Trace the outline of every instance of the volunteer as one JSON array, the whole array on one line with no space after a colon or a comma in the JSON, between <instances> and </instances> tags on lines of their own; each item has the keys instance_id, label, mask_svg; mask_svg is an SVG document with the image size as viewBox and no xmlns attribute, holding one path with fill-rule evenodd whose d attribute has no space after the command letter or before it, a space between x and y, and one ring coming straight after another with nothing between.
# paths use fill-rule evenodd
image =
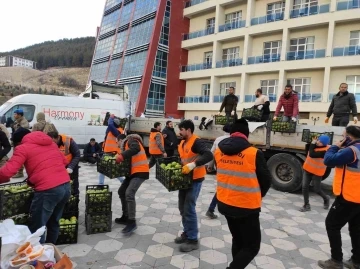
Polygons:
<instances>
[{"instance_id":1,"label":"volunteer","mask_svg":"<svg viewBox=\"0 0 360 269\"><path fill-rule=\"evenodd\" d=\"M162 126L160 122L155 122L154 124L154 128L152 128L150 132L149 143L149 152L151 155L149 165L150 170L156 163L156 159L164 157L165 159L167 156L167 152L166 154L165 147L164 138L166 138L166 135L161 133L161 130Z\"/></svg>"}]
</instances>

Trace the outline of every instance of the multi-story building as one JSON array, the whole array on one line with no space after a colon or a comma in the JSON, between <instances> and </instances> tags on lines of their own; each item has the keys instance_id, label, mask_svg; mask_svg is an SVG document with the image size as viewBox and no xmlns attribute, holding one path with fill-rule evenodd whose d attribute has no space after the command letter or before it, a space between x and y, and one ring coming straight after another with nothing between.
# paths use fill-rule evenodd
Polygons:
<instances>
[{"instance_id":1,"label":"multi-story building","mask_svg":"<svg viewBox=\"0 0 360 269\"><path fill-rule=\"evenodd\" d=\"M186 94L179 98L178 109L185 111L185 116L192 119L213 114L219 109L223 98L230 86L234 86L239 99L238 111L252 106L255 98L254 93L257 88L261 88L271 101L271 110L275 110L277 102L286 84L290 83L299 94L301 117L303 122L323 121L333 95L337 93L340 83L345 82L349 85L348 91L355 94L356 100L360 103L360 1L312 0L288 0L284 1L274 0L194 0L187 2L182 15L190 20L190 31L184 35L181 47L188 50L188 63L181 69L180 79L186 81Z\"/></svg>"},{"instance_id":2,"label":"multi-story building","mask_svg":"<svg viewBox=\"0 0 360 269\"><path fill-rule=\"evenodd\" d=\"M0 67L6 67L17 66L31 68L36 69L36 62L22 58L14 56L9 56L11 55L7 56L0 57Z\"/></svg>"}]
</instances>

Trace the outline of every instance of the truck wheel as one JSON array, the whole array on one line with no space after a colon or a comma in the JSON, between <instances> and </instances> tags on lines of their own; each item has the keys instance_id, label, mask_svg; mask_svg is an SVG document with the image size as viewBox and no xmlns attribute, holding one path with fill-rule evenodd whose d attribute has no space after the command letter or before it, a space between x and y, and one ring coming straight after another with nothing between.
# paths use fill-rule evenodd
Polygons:
<instances>
[{"instance_id":1,"label":"truck wheel","mask_svg":"<svg viewBox=\"0 0 360 269\"><path fill-rule=\"evenodd\" d=\"M275 189L285 192L295 192L301 188L302 180L302 165L298 158L292 155L284 153L279 153L274 155L268 160L267 164L272 176L272 184Z\"/></svg>"}]
</instances>

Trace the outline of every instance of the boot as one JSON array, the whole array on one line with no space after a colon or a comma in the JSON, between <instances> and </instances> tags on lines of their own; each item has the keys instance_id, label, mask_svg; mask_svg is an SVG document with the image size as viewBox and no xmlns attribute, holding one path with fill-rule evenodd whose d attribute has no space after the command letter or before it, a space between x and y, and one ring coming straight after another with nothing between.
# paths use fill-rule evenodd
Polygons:
<instances>
[{"instance_id":1,"label":"boot","mask_svg":"<svg viewBox=\"0 0 360 269\"><path fill-rule=\"evenodd\" d=\"M215 214L213 214L215 213L208 210L206 213L206 216L210 218L211 219L216 219L219 217Z\"/></svg>"},{"instance_id":2,"label":"boot","mask_svg":"<svg viewBox=\"0 0 360 269\"><path fill-rule=\"evenodd\" d=\"M322 261L318 261L318 266L324 269L343 269L344 267L343 268L343 263L338 261L332 260L334 259L328 259L330 260Z\"/></svg>"},{"instance_id":3,"label":"boot","mask_svg":"<svg viewBox=\"0 0 360 269\"><path fill-rule=\"evenodd\" d=\"M198 240L192 240L188 239L188 240L180 245L180 251L183 252L189 252L193 250L197 250L199 248L199 244Z\"/></svg>"},{"instance_id":4,"label":"boot","mask_svg":"<svg viewBox=\"0 0 360 269\"><path fill-rule=\"evenodd\" d=\"M360 263L355 263L351 258L348 260L343 262L345 268L352 269L360 269Z\"/></svg>"},{"instance_id":5,"label":"boot","mask_svg":"<svg viewBox=\"0 0 360 269\"><path fill-rule=\"evenodd\" d=\"M137 229L137 225L135 220L128 220L128 222L124 229L122 229L122 233L125 234L129 235L134 231Z\"/></svg>"},{"instance_id":6,"label":"boot","mask_svg":"<svg viewBox=\"0 0 360 269\"><path fill-rule=\"evenodd\" d=\"M311 209L310 204L306 204L298 210L301 212L304 212L311 211Z\"/></svg>"},{"instance_id":7,"label":"boot","mask_svg":"<svg viewBox=\"0 0 360 269\"><path fill-rule=\"evenodd\" d=\"M177 244L181 244L186 242L187 241L187 237L185 233L182 233L180 236L175 238L174 242Z\"/></svg>"},{"instance_id":8,"label":"boot","mask_svg":"<svg viewBox=\"0 0 360 269\"><path fill-rule=\"evenodd\" d=\"M117 218L115 219L115 223L118 224L126 225L128 221L128 217L124 215L123 214L121 218Z\"/></svg>"}]
</instances>

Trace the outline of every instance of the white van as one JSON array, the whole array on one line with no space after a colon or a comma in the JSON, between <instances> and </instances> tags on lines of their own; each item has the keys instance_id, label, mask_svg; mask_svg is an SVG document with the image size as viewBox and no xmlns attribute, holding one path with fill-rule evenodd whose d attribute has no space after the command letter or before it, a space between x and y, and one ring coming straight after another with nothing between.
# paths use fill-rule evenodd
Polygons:
<instances>
[{"instance_id":1,"label":"white van","mask_svg":"<svg viewBox=\"0 0 360 269\"><path fill-rule=\"evenodd\" d=\"M43 112L47 120L54 124L60 133L68 135L74 138L75 142L81 146L87 144L91 138L95 138L99 143L104 140L106 128L103 124L107 112L114 114L118 117L124 118L130 115L130 103L127 101L94 99L78 97L69 97L32 94L25 94L14 97L0 107L0 113L1 123L6 124L8 128L13 119L13 114L16 109L23 109L25 118L29 121L31 128L36 121L36 116L38 112Z\"/></svg>"}]
</instances>

